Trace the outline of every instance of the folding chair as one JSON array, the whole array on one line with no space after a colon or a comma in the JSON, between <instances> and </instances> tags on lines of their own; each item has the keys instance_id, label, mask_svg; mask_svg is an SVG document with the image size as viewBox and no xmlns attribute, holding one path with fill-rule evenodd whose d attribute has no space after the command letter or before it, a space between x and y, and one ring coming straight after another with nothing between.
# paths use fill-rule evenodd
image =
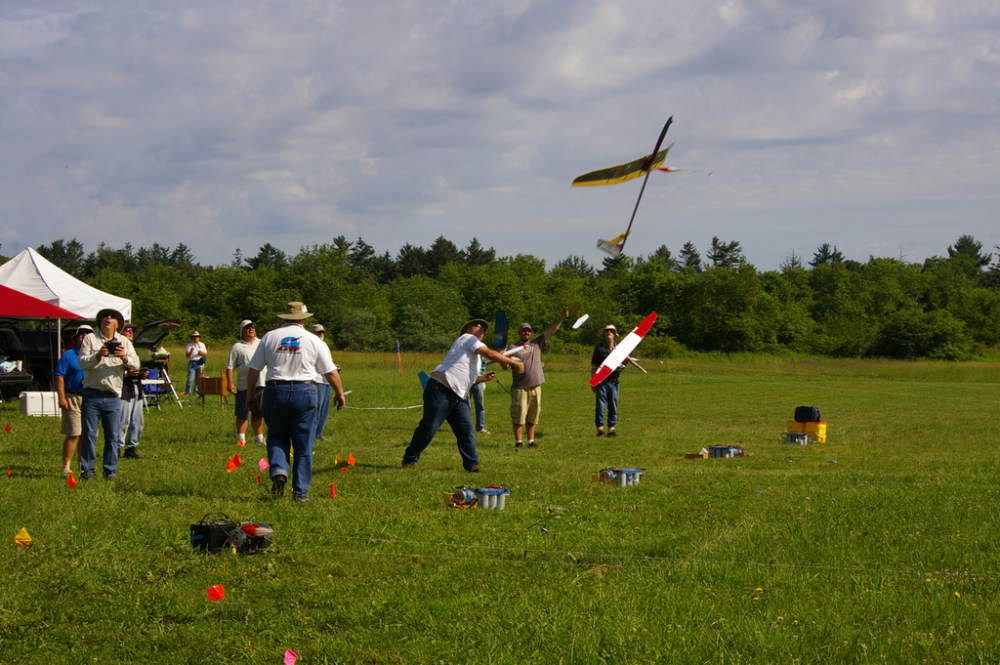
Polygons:
<instances>
[{"instance_id":1,"label":"folding chair","mask_svg":"<svg viewBox=\"0 0 1000 665\"><path fill-rule=\"evenodd\" d=\"M149 373L147 379L142 381L143 389L146 396L146 404L147 412L150 406L154 406L160 411L160 404L171 395L177 404L179 408L183 408L167 372L165 367L152 366L147 368Z\"/></svg>"}]
</instances>

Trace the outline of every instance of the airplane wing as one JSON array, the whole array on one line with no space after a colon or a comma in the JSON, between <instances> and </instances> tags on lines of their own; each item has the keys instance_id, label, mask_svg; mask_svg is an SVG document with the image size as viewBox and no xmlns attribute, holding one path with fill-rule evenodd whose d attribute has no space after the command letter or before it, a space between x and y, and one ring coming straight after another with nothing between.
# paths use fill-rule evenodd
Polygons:
<instances>
[{"instance_id":1,"label":"airplane wing","mask_svg":"<svg viewBox=\"0 0 1000 665\"><path fill-rule=\"evenodd\" d=\"M597 386L615 371L638 345L656 320L657 312L653 312L619 342L589 381L591 386Z\"/></svg>"},{"instance_id":2,"label":"airplane wing","mask_svg":"<svg viewBox=\"0 0 1000 665\"><path fill-rule=\"evenodd\" d=\"M653 155L648 155L625 164L592 171L574 179L572 186L592 186L613 185L635 179L652 170L657 169L662 165L674 144L674 142L658 152L646 170L642 167Z\"/></svg>"}]
</instances>

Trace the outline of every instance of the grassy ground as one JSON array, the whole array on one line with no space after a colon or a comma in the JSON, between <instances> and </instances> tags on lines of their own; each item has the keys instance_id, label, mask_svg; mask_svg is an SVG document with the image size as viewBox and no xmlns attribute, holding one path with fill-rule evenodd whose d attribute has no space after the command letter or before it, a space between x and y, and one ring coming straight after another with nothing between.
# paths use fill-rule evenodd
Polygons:
<instances>
[{"instance_id":1,"label":"grassy ground","mask_svg":"<svg viewBox=\"0 0 1000 665\"><path fill-rule=\"evenodd\" d=\"M279 663L287 647L299 653L299 663L988 662L998 660L998 536L995 364L889 363L748 358L647 362L648 376L629 371L623 378L618 439L595 438L586 357L548 357L538 449L514 450L506 416L508 398L499 385L487 386L487 425L493 433L478 440L483 475L465 474L447 426L411 472L398 466L421 411L360 409L420 404L416 370L432 368L438 357L409 356L403 379L395 375L395 357L337 353L351 409L333 415L316 453L312 502L271 499L255 478L263 447L236 448L231 412L216 405L149 413L140 461L122 460L116 485L94 480L69 490L60 474L58 420L17 416L15 400L0 417L13 428L0 443L0 511L0 659L4 663ZM272 524L281 553L251 557L194 555L188 543L189 525L213 510ZM827 445L789 446L778 439L796 405L819 405L830 428ZM506 485L511 491L505 512L446 508L442 492L465 483ZM594 484L590 474L608 465L645 467L642 485L624 489ZM719 443L738 443L748 452L743 459L684 460L684 453ZM13 536L23 526L35 541L28 550L14 544ZM227 599L210 603L205 589L221 582ZM346 474L333 463L350 452L358 461ZM245 465L228 475L225 461L239 451ZM219 375L222 351L209 360L208 373Z\"/></svg>"}]
</instances>

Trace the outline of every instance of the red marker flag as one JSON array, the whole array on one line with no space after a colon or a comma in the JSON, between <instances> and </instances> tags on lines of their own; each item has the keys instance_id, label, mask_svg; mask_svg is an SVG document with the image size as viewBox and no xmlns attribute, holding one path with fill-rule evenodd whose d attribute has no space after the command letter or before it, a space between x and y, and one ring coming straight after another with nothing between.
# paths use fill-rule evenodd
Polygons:
<instances>
[{"instance_id":1,"label":"red marker flag","mask_svg":"<svg viewBox=\"0 0 1000 665\"><path fill-rule=\"evenodd\" d=\"M78 485L72 473L70 473L66 481L67 485L71 488L76 489L74 488Z\"/></svg>"},{"instance_id":2,"label":"red marker flag","mask_svg":"<svg viewBox=\"0 0 1000 665\"><path fill-rule=\"evenodd\" d=\"M348 470L346 466L342 466L344 467L341 467L342 472L346 473Z\"/></svg>"},{"instance_id":3,"label":"red marker flag","mask_svg":"<svg viewBox=\"0 0 1000 665\"><path fill-rule=\"evenodd\" d=\"M330 490L331 498L336 498L336 495L335 486L332 482L330 485Z\"/></svg>"},{"instance_id":4,"label":"red marker flag","mask_svg":"<svg viewBox=\"0 0 1000 665\"><path fill-rule=\"evenodd\" d=\"M257 475L256 477L256 481L259 485L261 483L261 479L260 475Z\"/></svg>"},{"instance_id":5,"label":"red marker flag","mask_svg":"<svg viewBox=\"0 0 1000 665\"><path fill-rule=\"evenodd\" d=\"M353 453L349 453L348 461L348 465L353 466L355 465L355 459L353 455Z\"/></svg>"},{"instance_id":6,"label":"red marker flag","mask_svg":"<svg viewBox=\"0 0 1000 665\"><path fill-rule=\"evenodd\" d=\"M12 428L10 424L7 424L5 428L5 432L10 433L12 430Z\"/></svg>"},{"instance_id":7,"label":"red marker flag","mask_svg":"<svg viewBox=\"0 0 1000 665\"><path fill-rule=\"evenodd\" d=\"M207 589L207 593L210 601L215 601L224 599L225 597L224 589L222 584L218 584Z\"/></svg>"},{"instance_id":8,"label":"red marker flag","mask_svg":"<svg viewBox=\"0 0 1000 665\"><path fill-rule=\"evenodd\" d=\"M233 458L235 462L237 467L241 465L242 461L238 453Z\"/></svg>"},{"instance_id":9,"label":"red marker flag","mask_svg":"<svg viewBox=\"0 0 1000 665\"><path fill-rule=\"evenodd\" d=\"M242 440L238 440L237 443L238 447L244 447L244 443Z\"/></svg>"}]
</instances>

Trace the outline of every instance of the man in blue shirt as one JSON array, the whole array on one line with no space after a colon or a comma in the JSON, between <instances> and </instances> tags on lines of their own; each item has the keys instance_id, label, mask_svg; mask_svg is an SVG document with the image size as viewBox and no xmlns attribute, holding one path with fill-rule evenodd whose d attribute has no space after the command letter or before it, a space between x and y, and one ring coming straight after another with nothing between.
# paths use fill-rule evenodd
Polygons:
<instances>
[{"instance_id":1,"label":"man in blue shirt","mask_svg":"<svg viewBox=\"0 0 1000 665\"><path fill-rule=\"evenodd\" d=\"M93 332L89 325L80 325L73 336L74 346L66 351L61 357L55 369L57 391L62 414L62 424L61 433L65 435L63 447L63 474L68 476L71 472L70 464L76 449L82 430L81 409L84 372L80 367L78 361L80 345L85 336Z\"/></svg>"}]
</instances>

